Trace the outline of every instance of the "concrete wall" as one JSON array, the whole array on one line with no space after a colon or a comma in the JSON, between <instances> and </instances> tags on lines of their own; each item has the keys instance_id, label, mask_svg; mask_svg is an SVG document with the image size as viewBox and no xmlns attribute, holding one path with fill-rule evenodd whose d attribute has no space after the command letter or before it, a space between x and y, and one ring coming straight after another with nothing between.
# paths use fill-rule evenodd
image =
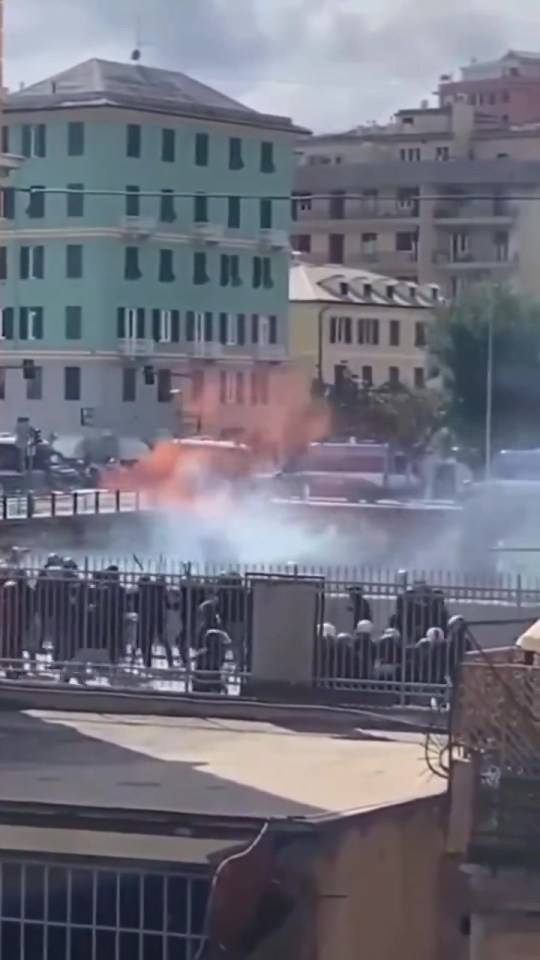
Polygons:
<instances>
[{"instance_id":1,"label":"concrete wall","mask_svg":"<svg viewBox=\"0 0 540 960\"><path fill-rule=\"evenodd\" d=\"M466 911L465 896L459 876L459 864L445 855L445 830L444 799L431 798L363 815L355 819L321 859L317 869L319 900L317 923L318 960L358 960L359 956L371 960L466 960L466 939L460 936L460 919Z\"/></svg>"}]
</instances>

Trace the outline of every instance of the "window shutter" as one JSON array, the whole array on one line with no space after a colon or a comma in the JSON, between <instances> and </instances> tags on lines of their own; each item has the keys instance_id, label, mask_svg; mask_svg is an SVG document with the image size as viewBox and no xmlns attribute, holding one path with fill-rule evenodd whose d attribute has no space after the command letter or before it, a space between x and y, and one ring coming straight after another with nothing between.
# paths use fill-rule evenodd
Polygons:
<instances>
[{"instance_id":1,"label":"window shutter","mask_svg":"<svg viewBox=\"0 0 540 960\"><path fill-rule=\"evenodd\" d=\"M12 340L14 337L14 311L12 307L7 307L3 309L3 335L6 340Z\"/></svg>"},{"instance_id":2,"label":"window shutter","mask_svg":"<svg viewBox=\"0 0 540 960\"><path fill-rule=\"evenodd\" d=\"M37 246L34 250L34 274L37 279L43 279L44 275L44 246Z\"/></svg>"},{"instance_id":3,"label":"window shutter","mask_svg":"<svg viewBox=\"0 0 540 960\"><path fill-rule=\"evenodd\" d=\"M180 314L178 310L171 310L171 341L177 344L180 340Z\"/></svg>"},{"instance_id":4,"label":"window shutter","mask_svg":"<svg viewBox=\"0 0 540 960\"><path fill-rule=\"evenodd\" d=\"M278 337L277 336L277 315L269 315L269 344L277 344Z\"/></svg>"},{"instance_id":5,"label":"window shutter","mask_svg":"<svg viewBox=\"0 0 540 960\"><path fill-rule=\"evenodd\" d=\"M152 338L155 343L159 343L161 339L161 313L159 309L152 309Z\"/></svg>"},{"instance_id":6,"label":"window shutter","mask_svg":"<svg viewBox=\"0 0 540 960\"><path fill-rule=\"evenodd\" d=\"M19 255L20 271L20 279L27 279L29 276L29 248L25 246L21 246Z\"/></svg>"},{"instance_id":7,"label":"window shutter","mask_svg":"<svg viewBox=\"0 0 540 960\"><path fill-rule=\"evenodd\" d=\"M22 132L21 151L23 156L27 158L31 157L31 142L32 138L31 127L27 125L22 125Z\"/></svg>"},{"instance_id":8,"label":"window shutter","mask_svg":"<svg viewBox=\"0 0 540 960\"><path fill-rule=\"evenodd\" d=\"M186 342L193 342L195 333L195 315L193 311L187 311L186 316Z\"/></svg>"},{"instance_id":9,"label":"window shutter","mask_svg":"<svg viewBox=\"0 0 540 960\"><path fill-rule=\"evenodd\" d=\"M39 307L33 311L33 333L34 339L39 340L43 340L43 308Z\"/></svg>"},{"instance_id":10,"label":"window shutter","mask_svg":"<svg viewBox=\"0 0 540 960\"><path fill-rule=\"evenodd\" d=\"M19 316L19 335L21 340L28 340L28 308L21 306Z\"/></svg>"},{"instance_id":11,"label":"window shutter","mask_svg":"<svg viewBox=\"0 0 540 960\"><path fill-rule=\"evenodd\" d=\"M204 338L205 342L212 342L213 338L213 316L212 312L205 312L204 317Z\"/></svg>"},{"instance_id":12,"label":"window shutter","mask_svg":"<svg viewBox=\"0 0 540 960\"><path fill-rule=\"evenodd\" d=\"M122 340L126 338L126 325L125 308L119 307L117 313L117 338Z\"/></svg>"},{"instance_id":13,"label":"window shutter","mask_svg":"<svg viewBox=\"0 0 540 960\"><path fill-rule=\"evenodd\" d=\"M246 333L245 314L237 314L237 341L239 346L243 346L246 341Z\"/></svg>"},{"instance_id":14,"label":"window shutter","mask_svg":"<svg viewBox=\"0 0 540 960\"><path fill-rule=\"evenodd\" d=\"M251 333L252 343L256 346L259 342L259 314L252 314L251 321Z\"/></svg>"},{"instance_id":15,"label":"window shutter","mask_svg":"<svg viewBox=\"0 0 540 960\"><path fill-rule=\"evenodd\" d=\"M225 346L227 342L228 324L228 313L220 313L219 320L219 342Z\"/></svg>"},{"instance_id":16,"label":"window shutter","mask_svg":"<svg viewBox=\"0 0 540 960\"><path fill-rule=\"evenodd\" d=\"M145 308L137 308L136 315L136 339L141 339L141 340L145 338Z\"/></svg>"}]
</instances>

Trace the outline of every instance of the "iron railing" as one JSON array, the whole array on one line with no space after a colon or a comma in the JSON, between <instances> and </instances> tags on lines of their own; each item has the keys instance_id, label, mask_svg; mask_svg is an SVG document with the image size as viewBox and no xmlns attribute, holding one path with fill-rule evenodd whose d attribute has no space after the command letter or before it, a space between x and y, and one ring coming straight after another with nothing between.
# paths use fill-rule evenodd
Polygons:
<instances>
[{"instance_id":1,"label":"iron railing","mask_svg":"<svg viewBox=\"0 0 540 960\"><path fill-rule=\"evenodd\" d=\"M461 667L455 700L452 724L453 755L468 758L472 765L473 789L470 847L469 857L477 862L504 863L520 863L532 856L537 861L540 856L540 820L538 816L540 801L540 666L535 662L526 662L526 657L517 646L493 650L479 651L466 657Z\"/></svg>"},{"instance_id":2,"label":"iron railing","mask_svg":"<svg viewBox=\"0 0 540 960\"><path fill-rule=\"evenodd\" d=\"M262 679L253 668L253 651L272 643L272 624L261 624L254 585L262 578L295 586L314 585L313 621L306 628L313 633L307 666L312 694L342 701L364 699L391 703L427 705L447 700L455 671L465 649L460 623L447 630L448 616L460 614L468 621L489 615L501 621L504 639L512 630L503 623L515 616L523 597L513 584L466 584L431 575L431 590L418 587L411 593L405 587L419 578L415 574L366 568L244 567L229 570L157 560L143 563L138 557L114 564L112 558L82 559L79 564L53 557L45 565L39 557L14 551L0 572L0 667L7 678L115 687L136 687L182 693L240 694L246 684ZM419 643L433 625L447 633L428 643ZM292 646L297 639L293 632L288 640Z\"/></svg>"}]
</instances>

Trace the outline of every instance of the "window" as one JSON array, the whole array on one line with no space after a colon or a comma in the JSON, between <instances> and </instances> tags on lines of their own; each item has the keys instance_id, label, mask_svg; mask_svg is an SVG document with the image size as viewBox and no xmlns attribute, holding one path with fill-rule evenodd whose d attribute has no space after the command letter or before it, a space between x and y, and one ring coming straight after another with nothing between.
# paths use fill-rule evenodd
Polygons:
<instances>
[{"instance_id":1,"label":"window","mask_svg":"<svg viewBox=\"0 0 540 960\"><path fill-rule=\"evenodd\" d=\"M26 158L44 158L46 155L46 128L45 124L34 124L32 125L23 125L21 132L21 153Z\"/></svg>"},{"instance_id":2,"label":"window","mask_svg":"<svg viewBox=\"0 0 540 960\"><path fill-rule=\"evenodd\" d=\"M209 282L209 279L207 271L207 257L205 252L200 252L196 251L193 256L193 281L194 285L203 285Z\"/></svg>"},{"instance_id":3,"label":"window","mask_svg":"<svg viewBox=\"0 0 540 960\"><path fill-rule=\"evenodd\" d=\"M391 386L397 386L400 381L400 372L399 367L395 366L390 366L388 371L389 375L388 377L388 381Z\"/></svg>"},{"instance_id":4,"label":"window","mask_svg":"<svg viewBox=\"0 0 540 960\"><path fill-rule=\"evenodd\" d=\"M166 188L161 190L160 201L160 212L159 217L161 222L168 223L173 223L176 219L174 190Z\"/></svg>"},{"instance_id":5,"label":"window","mask_svg":"<svg viewBox=\"0 0 540 960\"><path fill-rule=\"evenodd\" d=\"M2 153L6 154L10 154L10 129L9 125L3 125L1 128L1 133Z\"/></svg>"},{"instance_id":6,"label":"window","mask_svg":"<svg viewBox=\"0 0 540 960\"><path fill-rule=\"evenodd\" d=\"M24 280L33 279L44 279L44 247L40 245L38 246L21 246L19 254L19 268L20 279Z\"/></svg>"},{"instance_id":7,"label":"window","mask_svg":"<svg viewBox=\"0 0 540 960\"><path fill-rule=\"evenodd\" d=\"M306 212L310 212L312 208L312 197L310 194L294 193L291 206L291 218L293 221L299 219L299 213Z\"/></svg>"},{"instance_id":8,"label":"window","mask_svg":"<svg viewBox=\"0 0 540 960\"><path fill-rule=\"evenodd\" d=\"M119 307L117 314L117 338L120 340L145 340L145 312L144 308L129 308Z\"/></svg>"},{"instance_id":9,"label":"window","mask_svg":"<svg viewBox=\"0 0 540 960\"><path fill-rule=\"evenodd\" d=\"M157 372L157 399L159 403L165 403L170 402L171 398L172 380L170 369L160 368Z\"/></svg>"},{"instance_id":10,"label":"window","mask_svg":"<svg viewBox=\"0 0 540 960\"><path fill-rule=\"evenodd\" d=\"M378 235L375 233L363 233L361 236L361 255L364 259L371 260L377 260L377 251Z\"/></svg>"},{"instance_id":11,"label":"window","mask_svg":"<svg viewBox=\"0 0 540 960\"><path fill-rule=\"evenodd\" d=\"M164 128L161 132L161 160L164 162L175 163L176 143L176 134L174 129Z\"/></svg>"},{"instance_id":12,"label":"window","mask_svg":"<svg viewBox=\"0 0 540 960\"><path fill-rule=\"evenodd\" d=\"M125 213L126 217L134 217L138 218L140 215L140 187L133 185L126 186L125 205Z\"/></svg>"},{"instance_id":13,"label":"window","mask_svg":"<svg viewBox=\"0 0 540 960\"><path fill-rule=\"evenodd\" d=\"M14 309L11 307L4 307L0 313L0 339L11 340L14 338Z\"/></svg>"},{"instance_id":14,"label":"window","mask_svg":"<svg viewBox=\"0 0 540 960\"><path fill-rule=\"evenodd\" d=\"M352 321L350 317L330 316L329 333L329 339L330 343L352 344Z\"/></svg>"},{"instance_id":15,"label":"window","mask_svg":"<svg viewBox=\"0 0 540 960\"><path fill-rule=\"evenodd\" d=\"M178 310L156 309L152 311L152 339L157 343L178 343L180 339L180 314Z\"/></svg>"},{"instance_id":16,"label":"window","mask_svg":"<svg viewBox=\"0 0 540 960\"><path fill-rule=\"evenodd\" d=\"M340 234L330 234L328 238L328 254L330 263L334 263L335 264L344 262L344 235Z\"/></svg>"},{"instance_id":17,"label":"window","mask_svg":"<svg viewBox=\"0 0 540 960\"><path fill-rule=\"evenodd\" d=\"M74 366L66 366L64 369L64 399L67 401L80 401L81 397L81 372L80 367Z\"/></svg>"},{"instance_id":18,"label":"window","mask_svg":"<svg viewBox=\"0 0 540 960\"><path fill-rule=\"evenodd\" d=\"M502 102L505 103L509 103L510 99L509 91L505 89L502 93Z\"/></svg>"},{"instance_id":19,"label":"window","mask_svg":"<svg viewBox=\"0 0 540 960\"><path fill-rule=\"evenodd\" d=\"M0 280L6 280L8 276L8 269L7 246L0 246Z\"/></svg>"},{"instance_id":20,"label":"window","mask_svg":"<svg viewBox=\"0 0 540 960\"><path fill-rule=\"evenodd\" d=\"M263 287L267 289L273 287L272 270L272 260L268 257L254 257L253 260L252 285L255 290Z\"/></svg>"},{"instance_id":21,"label":"window","mask_svg":"<svg viewBox=\"0 0 540 960\"><path fill-rule=\"evenodd\" d=\"M426 348L426 327L424 322L416 322L415 327L415 347L420 348Z\"/></svg>"},{"instance_id":22,"label":"window","mask_svg":"<svg viewBox=\"0 0 540 960\"><path fill-rule=\"evenodd\" d=\"M389 345L392 347L398 347L400 344L400 324L399 320L391 320L389 326Z\"/></svg>"},{"instance_id":23,"label":"window","mask_svg":"<svg viewBox=\"0 0 540 960\"><path fill-rule=\"evenodd\" d=\"M19 339L27 341L43 340L43 307L21 307L19 311Z\"/></svg>"},{"instance_id":24,"label":"window","mask_svg":"<svg viewBox=\"0 0 540 960\"><path fill-rule=\"evenodd\" d=\"M40 366L34 366L33 371L33 380L25 380L26 386L26 400L36 400L38 401L43 399L43 368Z\"/></svg>"},{"instance_id":25,"label":"window","mask_svg":"<svg viewBox=\"0 0 540 960\"><path fill-rule=\"evenodd\" d=\"M241 285L239 255L222 254L220 257L220 286L237 286Z\"/></svg>"},{"instance_id":26,"label":"window","mask_svg":"<svg viewBox=\"0 0 540 960\"><path fill-rule=\"evenodd\" d=\"M13 187L5 187L1 189L2 207L2 214L5 219L10 220L15 219L15 192Z\"/></svg>"},{"instance_id":27,"label":"window","mask_svg":"<svg viewBox=\"0 0 540 960\"><path fill-rule=\"evenodd\" d=\"M344 219L345 215L345 194L341 191L333 191L329 201L329 219Z\"/></svg>"},{"instance_id":28,"label":"window","mask_svg":"<svg viewBox=\"0 0 540 960\"><path fill-rule=\"evenodd\" d=\"M229 196L228 199L227 226L232 229L236 229L240 227L241 223L241 202L240 197L234 196Z\"/></svg>"},{"instance_id":29,"label":"window","mask_svg":"<svg viewBox=\"0 0 540 960\"><path fill-rule=\"evenodd\" d=\"M415 389L423 389L425 386L425 372L423 367L419 367L414 369L414 385Z\"/></svg>"},{"instance_id":30,"label":"window","mask_svg":"<svg viewBox=\"0 0 540 960\"><path fill-rule=\"evenodd\" d=\"M251 382L250 397L252 405L267 405L269 401L269 380L267 370L254 370L251 374Z\"/></svg>"},{"instance_id":31,"label":"window","mask_svg":"<svg viewBox=\"0 0 540 960\"><path fill-rule=\"evenodd\" d=\"M201 132L196 134L195 139L195 165L200 166L208 166L209 158L209 135Z\"/></svg>"},{"instance_id":32,"label":"window","mask_svg":"<svg viewBox=\"0 0 540 960\"><path fill-rule=\"evenodd\" d=\"M122 368L122 402L136 402L137 384L137 367L131 366Z\"/></svg>"},{"instance_id":33,"label":"window","mask_svg":"<svg viewBox=\"0 0 540 960\"><path fill-rule=\"evenodd\" d=\"M379 319L363 318L359 318L357 321L357 342L360 344L370 345L374 346L379 344Z\"/></svg>"},{"instance_id":34,"label":"window","mask_svg":"<svg viewBox=\"0 0 540 960\"><path fill-rule=\"evenodd\" d=\"M39 219L45 217L45 188L42 186L31 186L30 190L27 209L26 211L29 218Z\"/></svg>"},{"instance_id":35,"label":"window","mask_svg":"<svg viewBox=\"0 0 540 960\"><path fill-rule=\"evenodd\" d=\"M66 250L66 277L70 279L81 279L83 275L83 245L67 245Z\"/></svg>"},{"instance_id":36,"label":"window","mask_svg":"<svg viewBox=\"0 0 540 960\"><path fill-rule=\"evenodd\" d=\"M226 370L221 370L219 374L219 388L220 402L227 405L234 404L240 404L244 402L244 373Z\"/></svg>"},{"instance_id":37,"label":"window","mask_svg":"<svg viewBox=\"0 0 540 960\"><path fill-rule=\"evenodd\" d=\"M85 145L85 124L82 122L70 122L67 126L67 151L69 156L80 156L84 155Z\"/></svg>"},{"instance_id":38,"label":"window","mask_svg":"<svg viewBox=\"0 0 540 960\"><path fill-rule=\"evenodd\" d=\"M448 146L437 146L436 149L436 160L445 161L449 160L449 150Z\"/></svg>"},{"instance_id":39,"label":"window","mask_svg":"<svg viewBox=\"0 0 540 960\"><path fill-rule=\"evenodd\" d=\"M126 128L126 156L132 158L140 158L141 154L141 129L140 125L134 124L128 124Z\"/></svg>"},{"instance_id":40,"label":"window","mask_svg":"<svg viewBox=\"0 0 540 960\"><path fill-rule=\"evenodd\" d=\"M82 307L78 306L66 306L65 311L65 338L68 340L80 340L82 335Z\"/></svg>"},{"instance_id":41,"label":"window","mask_svg":"<svg viewBox=\"0 0 540 960\"><path fill-rule=\"evenodd\" d=\"M174 264L174 254L172 250L168 249L161 249L159 252L159 282L164 282L166 283L175 281Z\"/></svg>"},{"instance_id":42,"label":"window","mask_svg":"<svg viewBox=\"0 0 540 960\"><path fill-rule=\"evenodd\" d=\"M84 185L77 183L67 184L66 205L66 213L68 217L80 217L84 216Z\"/></svg>"},{"instance_id":43,"label":"window","mask_svg":"<svg viewBox=\"0 0 540 960\"><path fill-rule=\"evenodd\" d=\"M371 365L362 365L361 379L363 384L367 386L372 386L373 382L373 369Z\"/></svg>"},{"instance_id":44,"label":"window","mask_svg":"<svg viewBox=\"0 0 540 960\"><path fill-rule=\"evenodd\" d=\"M0 401L5 400L6 398L6 371L0 367ZM1 335L0 338L1 340Z\"/></svg>"},{"instance_id":45,"label":"window","mask_svg":"<svg viewBox=\"0 0 540 960\"><path fill-rule=\"evenodd\" d=\"M397 232L395 238L395 249L399 252L416 252L418 240L417 233L409 231L410 232Z\"/></svg>"},{"instance_id":46,"label":"window","mask_svg":"<svg viewBox=\"0 0 540 960\"><path fill-rule=\"evenodd\" d=\"M208 197L204 194L196 194L194 197L193 218L195 223L208 223Z\"/></svg>"},{"instance_id":47,"label":"window","mask_svg":"<svg viewBox=\"0 0 540 960\"><path fill-rule=\"evenodd\" d=\"M259 208L260 229L271 229L273 222L272 200L265 198L260 200Z\"/></svg>"},{"instance_id":48,"label":"window","mask_svg":"<svg viewBox=\"0 0 540 960\"><path fill-rule=\"evenodd\" d=\"M421 147L415 147L413 148L404 148L400 149L400 160L406 162L417 161L421 160Z\"/></svg>"},{"instance_id":49,"label":"window","mask_svg":"<svg viewBox=\"0 0 540 960\"><path fill-rule=\"evenodd\" d=\"M298 252L307 253L311 253L311 235L307 234L308 235L293 235L291 238L291 245L293 250Z\"/></svg>"},{"instance_id":50,"label":"window","mask_svg":"<svg viewBox=\"0 0 540 960\"><path fill-rule=\"evenodd\" d=\"M143 276L139 266L139 248L131 246L125 248L124 255L124 278L127 280L134 281L139 279Z\"/></svg>"},{"instance_id":51,"label":"window","mask_svg":"<svg viewBox=\"0 0 540 960\"><path fill-rule=\"evenodd\" d=\"M222 345L231 346L241 346L245 345L246 335L245 314L237 314L219 313L219 341Z\"/></svg>"},{"instance_id":52,"label":"window","mask_svg":"<svg viewBox=\"0 0 540 960\"><path fill-rule=\"evenodd\" d=\"M260 159L260 170L264 173L271 173L275 172L274 157L274 146L272 142L261 142Z\"/></svg>"},{"instance_id":53,"label":"window","mask_svg":"<svg viewBox=\"0 0 540 960\"><path fill-rule=\"evenodd\" d=\"M244 164L242 158L242 140L237 137L231 137L229 140L229 169L234 170L239 170L243 168Z\"/></svg>"}]
</instances>

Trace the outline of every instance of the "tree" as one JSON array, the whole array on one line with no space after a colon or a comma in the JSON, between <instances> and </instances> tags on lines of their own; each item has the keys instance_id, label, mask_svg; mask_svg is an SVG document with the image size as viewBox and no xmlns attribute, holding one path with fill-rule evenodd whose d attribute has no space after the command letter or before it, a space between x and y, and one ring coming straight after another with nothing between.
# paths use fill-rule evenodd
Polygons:
<instances>
[{"instance_id":1,"label":"tree","mask_svg":"<svg viewBox=\"0 0 540 960\"><path fill-rule=\"evenodd\" d=\"M484 449L488 400L488 367L490 327L492 332L492 449L530 447L540 444L540 303L531 298L518 294L506 286L478 285L465 296L440 310L433 325L430 336L430 352L441 370L448 392L448 422L462 442Z\"/></svg>"}]
</instances>

